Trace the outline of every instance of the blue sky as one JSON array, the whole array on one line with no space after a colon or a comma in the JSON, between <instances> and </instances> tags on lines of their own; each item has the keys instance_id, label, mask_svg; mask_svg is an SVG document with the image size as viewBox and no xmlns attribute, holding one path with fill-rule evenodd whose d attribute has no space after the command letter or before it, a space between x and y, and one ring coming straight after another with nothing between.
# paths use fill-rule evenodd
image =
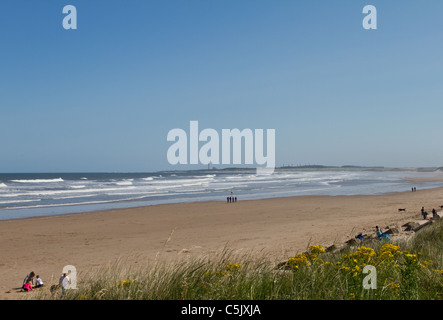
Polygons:
<instances>
[{"instance_id":1,"label":"blue sky","mask_svg":"<svg viewBox=\"0 0 443 320\"><path fill-rule=\"evenodd\" d=\"M176 169L168 163L166 155L171 143L166 140L167 133L175 127L189 131L189 120L198 120L201 129L276 129L276 164L308 164L416 167L421 166L443 166L443 157L441 120L443 116L443 2L439 0L420 1L282 0L165 0L160 1L146 0L42 0L36 1L8 0L2 2L0 13L0 172L152 171ZM366 30L362 28L363 8L367 3L377 7L378 30ZM62 8L69 3L77 8L78 30L64 30ZM205 166L188 166L192 170Z\"/></svg>"}]
</instances>

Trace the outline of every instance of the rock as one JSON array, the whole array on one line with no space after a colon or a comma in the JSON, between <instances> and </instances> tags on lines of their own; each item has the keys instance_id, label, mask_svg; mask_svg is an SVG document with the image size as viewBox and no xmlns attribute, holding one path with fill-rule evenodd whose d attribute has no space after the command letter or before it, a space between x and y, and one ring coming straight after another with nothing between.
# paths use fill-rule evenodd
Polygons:
<instances>
[{"instance_id":1,"label":"rock","mask_svg":"<svg viewBox=\"0 0 443 320\"><path fill-rule=\"evenodd\" d=\"M421 226L416 222L409 222L405 224L402 227L406 229L403 231L413 231Z\"/></svg>"},{"instance_id":2,"label":"rock","mask_svg":"<svg viewBox=\"0 0 443 320\"><path fill-rule=\"evenodd\" d=\"M390 228L385 232L388 234L398 234L399 232L398 228L394 227Z\"/></svg>"},{"instance_id":3,"label":"rock","mask_svg":"<svg viewBox=\"0 0 443 320\"><path fill-rule=\"evenodd\" d=\"M350 246L354 246L357 245L358 241L357 243L357 239L353 238L350 239L345 242Z\"/></svg>"},{"instance_id":4,"label":"rock","mask_svg":"<svg viewBox=\"0 0 443 320\"><path fill-rule=\"evenodd\" d=\"M432 220L429 219L421 223L417 223L417 226L413 228L413 231L417 232L417 231L426 226L432 223Z\"/></svg>"},{"instance_id":5,"label":"rock","mask_svg":"<svg viewBox=\"0 0 443 320\"><path fill-rule=\"evenodd\" d=\"M330 246L325 249L326 252L331 252L338 251L343 249L348 246L345 244L341 244L341 243L339 244L334 244Z\"/></svg>"}]
</instances>

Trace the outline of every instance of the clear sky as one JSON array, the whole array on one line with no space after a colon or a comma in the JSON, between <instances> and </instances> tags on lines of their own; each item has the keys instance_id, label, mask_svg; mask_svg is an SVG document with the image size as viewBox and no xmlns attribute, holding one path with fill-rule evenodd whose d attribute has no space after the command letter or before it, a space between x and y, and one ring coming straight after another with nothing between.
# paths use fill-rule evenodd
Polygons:
<instances>
[{"instance_id":1,"label":"clear sky","mask_svg":"<svg viewBox=\"0 0 443 320\"><path fill-rule=\"evenodd\" d=\"M171 143L166 140L168 131L177 127L189 131L189 120L198 120L201 129L276 129L276 165L307 164L415 167L420 166L443 166L443 0L391 0L170 0L5 0L0 5L0 172L152 171L176 169L168 163L166 155ZM364 30L362 8L368 3L377 7L378 30ZM64 5L77 7L78 30L65 30L62 25ZM188 166L191 170L205 166Z\"/></svg>"}]
</instances>

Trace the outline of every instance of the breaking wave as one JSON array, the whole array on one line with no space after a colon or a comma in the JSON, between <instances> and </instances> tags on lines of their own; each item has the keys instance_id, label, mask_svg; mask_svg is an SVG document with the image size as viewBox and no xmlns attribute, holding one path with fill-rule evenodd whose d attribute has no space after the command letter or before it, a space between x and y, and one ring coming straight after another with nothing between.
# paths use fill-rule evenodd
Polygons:
<instances>
[{"instance_id":1,"label":"breaking wave","mask_svg":"<svg viewBox=\"0 0 443 320\"><path fill-rule=\"evenodd\" d=\"M48 183L61 182L65 181L61 178L56 178L58 179L26 179L10 180L11 182L20 183Z\"/></svg>"}]
</instances>

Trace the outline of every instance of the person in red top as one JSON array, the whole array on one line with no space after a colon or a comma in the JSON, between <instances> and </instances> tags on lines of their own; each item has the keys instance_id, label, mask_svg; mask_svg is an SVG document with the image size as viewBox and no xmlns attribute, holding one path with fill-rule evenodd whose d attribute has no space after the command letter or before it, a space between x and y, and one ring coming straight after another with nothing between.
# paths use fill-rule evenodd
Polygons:
<instances>
[{"instance_id":1,"label":"person in red top","mask_svg":"<svg viewBox=\"0 0 443 320\"><path fill-rule=\"evenodd\" d=\"M26 291L34 290L32 288L32 287L34 284L34 280L35 274L32 270L32 272L26 276L23 282L22 288Z\"/></svg>"}]
</instances>

